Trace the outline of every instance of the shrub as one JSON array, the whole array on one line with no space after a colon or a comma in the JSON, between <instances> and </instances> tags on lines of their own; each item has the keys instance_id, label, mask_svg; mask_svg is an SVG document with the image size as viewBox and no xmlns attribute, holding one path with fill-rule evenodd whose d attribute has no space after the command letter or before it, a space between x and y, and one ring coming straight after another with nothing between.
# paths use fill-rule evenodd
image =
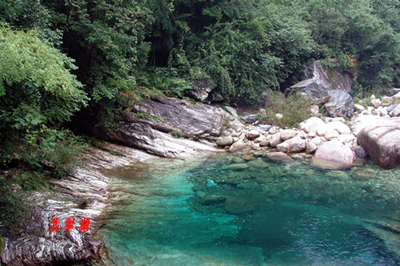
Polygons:
<instances>
[{"instance_id":1,"label":"shrub","mask_svg":"<svg viewBox=\"0 0 400 266\"><path fill-rule=\"evenodd\" d=\"M259 114L259 120L271 124L278 125L281 127L290 127L288 128L296 127L303 121L312 116L310 109L313 103L310 99L298 94L294 93L289 94L285 97L281 92L275 91L270 94L267 100L266 105L266 115ZM278 119L275 115L276 113L280 113L283 115L283 119Z\"/></svg>"}]
</instances>

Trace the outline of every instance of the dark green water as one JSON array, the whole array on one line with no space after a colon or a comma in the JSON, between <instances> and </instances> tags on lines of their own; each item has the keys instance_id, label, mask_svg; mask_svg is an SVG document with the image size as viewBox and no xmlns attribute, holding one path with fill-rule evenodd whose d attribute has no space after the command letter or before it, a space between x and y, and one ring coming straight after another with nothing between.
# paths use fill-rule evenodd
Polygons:
<instances>
[{"instance_id":1,"label":"dark green water","mask_svg":"<svg viewBox=\"0 0 400 266\"><path fill-rule=\"evenodd\" d=\"M242 265L246 266L257 265L400 265L400 259L387 244L368 229L370 225L383 221L393 221L399 217L400 189L399 170L381 170L373 164L343 172L333 171L320 171L309 166L307 159L298 158L290 162L282 163L264 161L263 168L250 167L244 171L223 170L232 160L228 157L213 157L200 163L174 165L166 161L152 166L150 171L147 167L122 169L108 173L119 180L118 186L145 194L145 196L126 194L114 208L115 209L106 226L100 230L109 252L110 260L116 265Z\"/></svg>"}]
</instances>

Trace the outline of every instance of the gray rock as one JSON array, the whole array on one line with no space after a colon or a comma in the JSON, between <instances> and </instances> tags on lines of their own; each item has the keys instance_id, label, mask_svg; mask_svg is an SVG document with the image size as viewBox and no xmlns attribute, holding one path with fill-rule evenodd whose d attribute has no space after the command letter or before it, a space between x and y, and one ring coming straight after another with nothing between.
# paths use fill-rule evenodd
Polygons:
<instances>
[{"instance_id":1,"label":"gray rock","mask_svg":"<svg viewBox=\"0 0 400 266\"><path fill-rule=\"evenodd\" d=\"M102 139L120 143L126 146L142 149L149 153L160 156L173 158L189 156L200 151L211 151L215 150L215 146L206 140L219 137L225 124L225 116L228 114L222 108L204 105L195 105L182 100L154 95L151 100L147 100L133 106L133 112L127 115L124 119L122 124L114 131L94 126L92 121L86 120L76 124L82 124L81 129L85 132L93 134ZM137 113L145 113L149 117L138 117ZM191 141L189 138L200 139L202 142ZM172 134L185 136L186 138L177 138Z\"/></svg>"},{"instance_id":2,"label":"gray rock","mask_svg":"<svg viewBox=\"0 0 400 266\"><path fill-rule=\"evenodd\" d=\"M336 130L332 129L329 129L325 131L324 135L325 139L327 139L329 141L333 139L338 137L339 135L339 134Z\"/></svg>"},{"instance_id":3,"label":"gray rock","mask_svg":"<svg viewBox=\"0 0 400 266\"><path fill-rule=\"evenodd\" d=\"M237 163L246 163L244 162L246 161L241 158L237 156L235 156L232 158L232 162Z\"/></svg>"},{"instance_id":4,"label":"gray rock","mask_svg":"<svg viewBox=\"0 0 400 266\"><path fill-rule=\"evenodd\" d=\"M317 117L312 117L308 119L307 119L304 124L304 128L305 132L309 133L313 133L317 132L318 128L324 128L324 131L326 125L324 121Z\"/></svg>"},{"instance_id":5,"label":"gray rock","mask_svg":"<svg viewBox=\"0 0 400 266\"><path fill-rule=\"evenodd\" d=\"M272 126L270 125L260 124L258 125L253 127L253 129L257 130L261 132L265 131L269 131L269 128L270 130Z\"/></svg>"},{"instance_id":6,"label":"gray rock","mask_svg":"<svg viewBox=\"0 0 400 266\"><path fill-rule=\"evenodd\" d=\"M257 119L258 121L257 114L250 114L241 118L243 122L244 121L246 123L251 124L257 121Z\"/></svg>"},{"instance_id":7,"label":"gray rock","mask_svg":"<svg viewBox=\"0 0 400 266\"><path fill-rule=\"evenodd\" d=\"M349 118L353 117L354 113L354 102L351 96L351 95L344 91L338 90L332 90L328 92L331 97L329 100L325 105L326 109L328 115L332 117L349 117Z\"/></svg>"},{"instance_id":8,"label":"gray rock","mask_svg":"<svg viewBox=\"0 0 400 266\"><path fill-rule=\"evenodd\" d=\"M400 114L400 105L398 105L390 112L390 116L394 117L398 117Z\"/></svg>"},{"instance_id":9,"label":"gray rock","mask_svg":"<svg viewBox=\"0 0 400 266\"><path fill-rule=\"evenodd\" d=\"M260 146L264 147L269 145L270 143L270 141L268 139L264 138L260 141L259 145L260 143Z\"/></svg>"},{"instance_id":10,"label":"gray rock","mask_svg":"<svg viewBox=\"0 0 400 266\"><path fill-rule=\"evenodd\" d=\"M205 102L209 95L209 94L212 90L212 88L208 85L206 80L196 80L193 84L192 88L188 93L189 96L194 99L198 101Z\"/></svg>"},{"instance_id":11,"label":"gray rock","mask_svg":"<svg viewBox=\"0 0 400 266\"><path fill-rule=\"evenodd\" d=\"M227 197L225 202L224 204L224 208L226 212L231 214L238 215L249 213L253 212L259 208L260 206L259 200L246 197Z\"/></svg>"},{"instance_id":12,"label":"gray rock","mask_svg":"<svg viewBox=\"0 0 400 266\"><path fill-rule=\"evenodd\" d=\"M331 122L327 123L326 127L327 131L328 129L332 129L336 130L339 134L351 134L352 132L349 126L345 124L342 122L336 121Z\"/></svg>"},{"instance_id":13,"label":"gray rock","mask_svg":"<svg viewBox=\"0 0 400 266\"><path fill-rule=\"evenodd\" d=\"M289 162L293 161L293 159L285 153L281 152L270 152L263 155L263 156L273 161Z\"/></svg>"},{"instance_id":14,"label":"gray rock","mask_svg":"<svg viewBox=\"0 0 400 266\"><path fill-rule=\"evenodd\" d=\"M79 156L84 164L61 180L57 179L51 181L55 189L51 191L45 190L38 192L31 192L25 200L32 203L33 210L35 214L27 219L22 226L23 231L14 234L10 232L3 236L3 244L0 265L62 265L66 263L72 264L93 258L98 258L101 249L104 245L102 241L96 240L93 236L105 220L101 215L106 208L110 198L112 198L114 193L108 189L111 179L103 174L104 170L122 166L127 166L144 159L154 159L155 157L133 149L110 144L103 142L105 148L109 148L123 153L127 157L114 156L106 151L91 148L88 152ZM52 218L60 218L60 230L56 233L49 232L49 223ZM80 232L76 229L80 226L81 218L90 218L89 231L85 233ZM62 228L66 218L75 218L74 229L68 232ZM75 203L83 200L88 199L83 207ZM133 191L131 193L141 194Z\"/></svg>"},{"instance_id":15,"label":"gray rock","mask_svg":"<svg viewBox=\"0 0 400 266\"><path fill-rule=\"evenodd\" d=\"M355 108L357 111L361 111L360 112L365 110L365 107L359 104L355 104Z\"/></svg>"},{"instance_id":16,"label":"gray rock","mask_svg":"<svg viewBox=\"0 0 400 266\"><path fill-rule=\"evenodd\" d=\"M311 95L314 100L319 100L328 97L330 90L339 90L349 92L355 79L349 74L338 71L334 69L330 69L322 65L320 61L318 60L313 63L305 67L305 72L307 80L305 80L294 85L292 88L301 88L304 93Z\"/></svg>"},{"instance_id":17,"label":"gray rock","mask_svg":"<svg viewBox=\"0 0 400 266\"><path fill-rule=\"evenodd\" d=\"M366 158L368 155L364 148L360 146L355 149L355 153L358 158Z\"/></svg>"},{"instance_id":18,"label":"gray rock","mask_svg":"<svg viewBox=\"0 0 400 266\"><path fill-rule=\"evenodd\" d=\"M250 139L254 139L259 137L260 135L259 131L252 129L254 130L250 130L247 134L247 138Z\"/></svg>"},{"instance_id":19,"label":"gray rock","mask_svg":"<svg viewBox=\"0 0 400 266\"><path fill-rule=\"evenodd\" d=\"M400 165L400 118L380 118L377 123L373 125L367 126L362 129L357 135L357 140L360 146L362 146L369 155L374 162L384 167L392 167Z\"/></svg>"},{"instance_id":20,"label":"gray rock","mask_svg":"<svg viewBox=\"0 0 400 266\"><path fill-rule=\"evenodd\" d=\"M387 112L389 113L393 111L398 105L399 104L396 103L392 104L388 107Z\"/></svg>"},{"instance_id":21,"label":"gray rock","mask_svg":"<svg viewBox=\"0 0 400 266\"><path fill-rule=\"evenodd\" d=\"M260 159L256 159L258 160L254 160L247 163L249 167L258 168L268 168L269 166L269 164L268 164L262 160Z\"/></svg>"},{"instance_id":22,"label":"gray rock","mask_svg":"<svg viewBox=\"0 0 400 266\"><path fill-rule=\"evenodd\" d=\"M382 100L382 106L386 106L387 107L393 104L393 97L385 96L383 96L381 100Z\"/></svg>"}]
</instances>

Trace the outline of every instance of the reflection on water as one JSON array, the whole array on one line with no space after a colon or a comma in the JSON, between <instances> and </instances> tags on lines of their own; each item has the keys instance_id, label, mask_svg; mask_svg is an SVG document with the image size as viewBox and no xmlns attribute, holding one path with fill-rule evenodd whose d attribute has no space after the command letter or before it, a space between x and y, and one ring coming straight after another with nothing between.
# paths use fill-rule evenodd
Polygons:
<instances>
[{"instance_id":1,"label":"reflection on water","mask_svg":"<svg viewBox=\"0 0 400 266\"><path fill-rule=\"evenodd\" d=\"M100 230L109 252L110 259L117 265L290 265L400 265L399 258L387 244L371 232L371 228L391 233L391 240L400 241L394 233L400 216L398 210L400 195L399 183L400 175L397 169L387 170L371 165L343 171L322 171L310 167L307 159L301 158L283 163L269 161L259 158L250 162L245 162L238 158L220 156L190 165L179 165L166 162L110 172L109 175L119 178L119 187L141 193L141 195L125 193L105 227Z\"/></svg>"}]
</instances>

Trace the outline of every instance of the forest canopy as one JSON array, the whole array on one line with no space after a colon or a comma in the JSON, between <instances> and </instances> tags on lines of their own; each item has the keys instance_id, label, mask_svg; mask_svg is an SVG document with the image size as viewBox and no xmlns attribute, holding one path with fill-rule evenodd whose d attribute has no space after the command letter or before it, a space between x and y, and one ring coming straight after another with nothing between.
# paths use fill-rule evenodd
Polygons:
<instances>
[{"instance_id":1,"label":"forest canopy","mask_svg":"<svg viewBox=\"0 0 400 266\"><path fill-rule=\"evenodd\" d=\"M358 90L378 90L399 85L398 54L400 25L398 21L399 0L357 0L353 1L337 0L250 0L120 0L116 1L104 0L56 0L5 0L0 3L0 19L16 29L23 30L36 29L40 38L75 60L78 69L72 71L84 86L85 91L90 98L90 105L108 106L123 92L139 97L143 87L170 95L183 97L196 79L204 79L221 93L227 101L244 98L251 102L266 88L281 89L298 80L299 66L316 59L339 58L335 66L356 76Z\"/></svg>"},{"instance_id":2,"label":"forest canopy","mask_svg":"<svg viewBox=\"0 0 400 266\"><path fill-rule=\"evenodd\" d=\"M91 116L101 125L111 127L114 120L130 103L155 92L184 98L196 80L202 80L222 95L226 103L244 100L254 103L265 89L283 90L301 79L301 66L314 60L321 60L329 65L351 73L357 81L352 91L382 91L388 88L400 86L399 71L400 24L399 20L400 0L250 0L67 0L2 0L0 4L1 38L0 65L2 72L0 82L0 114L2 143L8 143L11 136L27 141L27 130L35 131L43 127L57 129L74 115Z\"/></svg>"}]
</instances>

